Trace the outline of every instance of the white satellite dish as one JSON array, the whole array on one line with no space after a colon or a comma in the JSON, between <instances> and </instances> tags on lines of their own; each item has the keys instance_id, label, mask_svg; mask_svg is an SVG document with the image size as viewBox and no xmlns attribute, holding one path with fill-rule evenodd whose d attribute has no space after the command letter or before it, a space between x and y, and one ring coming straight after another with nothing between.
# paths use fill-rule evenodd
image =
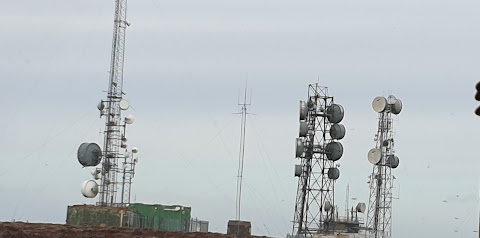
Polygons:
<instances>
[{"instance_id":1,"label":"white satellite dish","mask_svg":"<svg viewBox=\"0 0 480 238\"><path fill-rule=\"evenodd\" d=\"M299 136L301 137L305 137L308 133L308 125L306 121L300 121L299 132Z\"/></svg>"},{"instance_id":2,"label":"white satellite dish","mask_svg":"<svg viewBox=\"0 0 480 238\"><path fill-rule=\"evenodd\" d=\"M387 98L387 103L390 105L394 105L397 99L396 98L394 95L389 95Z\"/></svg>"},{"instance_id":3,"label":"white satellite dish","mask_svg":"<svg viewBox=\"0 0 480 238\"><path fill-rule=\"evenodd\" d=\"M94 180L88 180L84 182L83 182L81 190L81 194L82 193L84 197L89 198L94 198L98 193L98 185L96 181Z\"/></svg>"},{"instance_id":4,"label":"white satellite dish","mask_svg":"<svg viewBox=\"0 0 480 238\"><path fill-rule=\"evenodd\" d=\"M346 133L346 130L344 125L340 124L333 124L330 129L329 131L332 139L336 139L338 140L343 139Z\"/></svg>"},{"instance_id":5,"label":"white satellite dish","mask_svg":"<svg viewBox=\"0 0 480 238\"><path fill-rule=\"evenodd\" d=\"M379 113L383 112L386 108L387 104L387 99L384 98L386 97L381 96L374 98L374 99L372 103L373 110Z\"/></svg>"},{"instance_id":6,"label":"white satellite dish","mask_svg":"<svg viewBox=\"0 0 480 238\"><path fill-rule=\"evenodd\" d=\"M129 102L127 100L123 99L119 102L120 109L125 110L127 110L129 107Z\"/></svg>"},{"instance_id":7,"label":"white satellite dish","mask_svg":"<svg viewBox=\"0 0 480 238\"><path fill-rule=\"evenodd\" d=\"M125 123L128 124L132 124L135 120L134 116L133 115L129 115L125 117Z\"/></svg>"},{"instance_id":8,"label":"white satellite dish","mask_svg":"<svg viewBox=\"0 0 480 238\"><path fill-rule=\"evenodd\" d=\"M400 99L396 99L396 100L392 107L392 113L396 115L397 115L401 112L402 108L402 101Z\"/></svg>"},{"instance_id":9,"label":"white satellite dish","mask_svg":"<svg viewBox=\"0 0 480 238\"><path fill-rule=\"evenodd\" d=\"M301 157L304 152L305 149L304 142L303 138L296 138L296 157Z\"/></svg>"},{"instance_id":10,"label":"white satellite dish","mask_svg":"<svg viewBox=\"0 0 480 238\"><path fill-rule=\"evenodd\" d=\"M368 156L368 161L373 164L375 165L380 162L382 155L382 153L380 149L374 148L370 150L369 149Z\"/></svg>"},{"instance_id":11,"label":"white satellite dish","mask_svg":"<svg viewBox=\"0 0 480 238\"><path fill-rule=\"evenodd\" d=\"M305 120L307 116L308 111L307 106L305 101L300 101L299 116L300 120Z\"/></svg>"},{"instance_id":12,"label":"white satellite dish","mask_svg":"<svg viewBox=\"0 0 480 238\"><path fill-rule=\"evenodd\" d=\"M132 150L133 153L137 153L138 152L138 148L137 147L133 147Z\"/></svg>"}]
</instances>

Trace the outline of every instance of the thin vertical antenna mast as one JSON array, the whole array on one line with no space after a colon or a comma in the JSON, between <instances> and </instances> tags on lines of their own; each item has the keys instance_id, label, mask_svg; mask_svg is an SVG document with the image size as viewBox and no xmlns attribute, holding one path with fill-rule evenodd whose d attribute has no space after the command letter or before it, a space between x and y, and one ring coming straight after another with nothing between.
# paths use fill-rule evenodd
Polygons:
<instances>
[{"instance_id":1,"label":"thin vertical antenna mast","mask_svg":"<svg viewBox=\"0 0 480 238\"><path fill-rule=\"evenodd\" d=\"M129 109L129 102L123 98L125 94L123 90L123 75L125 44L125 35L126 27L130 25L126 20L127 0L115 0L115 11L109 82L107 94L107 100L101 100L96 108L100 111L100 117L105 116L105 122L103 150L95 143L82 143L79 148L77 155L79 162L85 167L89 167L98 166L101 162L101 168L96 168L92 173L93 179L85 181L82 185L82 194L88 198L93 198L100 194L97 204L98 206L121 207L125 207L130 203L131 185L137 158L130 157L130 154L127 149L126 127L134 122L134 118L131 114L123 118L122 111ZM138 152L138 148L133 148L132 153ZM96 182L100 179L100 185ZM117 198L117 193L121 194Z\"/></svg>"},{"instance_id":2,"label":"thin vertical antenna mast","mask_svg":"<svg viewBox=\"0 0 480 238\"><path fill-rule=\"evenodd\" d=\"M123 201L119 202L116 195L118 188L117 175L121 175L121 170L118 165L125 156L120 150L122 146L122 140L125 136L122 132L122 120L121 111L125 109L120 105L123 97L123 76L125 45L125 34L126 28L129 24L126 19L127 4L127 0L115 0L115 13L112 46L110 72L106 111L103 115L105 115L104 154L103 152L102 175L99 194L100 194L97 205L104 206L113 206L118 203L122 204Z\"/></svg>"},{"instance_id":3,"label":"thin vertical antenna mast","mask_svg":"<svg viewBox=\"0 0 480 238\"><path fill-rule=\"evenodd\" d=\"M247 86L245 87L244 98L243 103L239 103L240 106L242 106L241 111L241 135L240 140L239 161L237 177L237 186L236 207L236 220L240 220L241 218L241 197L243 177L244 160L245 154L245 148L246 130L247 108L250 104L247 104Z\"/></svg>"},{"instance_id":4,"label":"thin vertical antenna mast","mask_svg":"<svg viewBox=\"0 0 480 238\"><path fill-rule=\"evenodd\" d=\"M347 219L348 221L349 211L349 184L347 184L346 192L346 196L345 207Z\"/></svg>"}]
</instances>

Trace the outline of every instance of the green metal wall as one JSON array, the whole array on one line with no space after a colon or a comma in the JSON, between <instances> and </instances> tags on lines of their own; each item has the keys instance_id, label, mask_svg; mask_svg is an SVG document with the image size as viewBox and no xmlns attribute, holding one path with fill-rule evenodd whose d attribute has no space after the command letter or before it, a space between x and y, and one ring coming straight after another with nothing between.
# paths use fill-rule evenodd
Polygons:
<instances>
[{"instance_id":1,"label":"green metal wall","mask_svg":"<svg viewBox=\"0 0 480 238\"><path fill-rule=\"evenodd\" d=\"M92 206L78 205L74 206L68 206L67 211L66 225L87 226L99 226L120 227L121 220L124 220L122 226L127 226L127 213L126 209L113 208Z\"/></svg>"},{"instance_id":2,"label":"green metal wall","mask_svg":"<svg viewBox=\"0 0 480 238\"><path fill-rule=\"evenodd\" d=\"M169 206L157 204L150 205L146 204L135 203L128 206L129 210L136 214L136 215L132 223L133 227L144 228L156 230L177 231L181 231L185 232L189 231L191 215L191 208L177 205L173 205Z\"/></svg>"},{"instance_id":3,"label":"green metal wall","mask_svg":"<svg viewBox=\"0 0 480 238\"><path fill-rule=\"evenodd\" d=\"M188 232L190 227L191 211L191 207L176 206L178 205L168 206L156 204L151 205L136 203L135 204L131 204L126 208L117 208L86 205L79 205L69 206L67 210L67 217L66 224L78 226L97 226L120 227L127 227L149 229L154 230L175 231Z\"/></svg>"}]
</instances>

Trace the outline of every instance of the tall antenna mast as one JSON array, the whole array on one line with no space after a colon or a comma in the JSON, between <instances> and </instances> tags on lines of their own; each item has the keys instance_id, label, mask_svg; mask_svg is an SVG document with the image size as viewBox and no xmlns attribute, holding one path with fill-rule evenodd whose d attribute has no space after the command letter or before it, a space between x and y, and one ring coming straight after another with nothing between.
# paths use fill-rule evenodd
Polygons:
<instances>
[{"instance_id":1,"label":"tall antenna mast","mask_svg":"<svg viewBox=\"0 0 480 238\"><path fill-rule=\"evenodd\" d=\"M82 194L88 198L93 198L100 194L97 205L101 206L120 207L127 206L130 202L131 186L135 168L138 158L135 154L139 151L136 147L132 148L131 153L127 150L126 126L134 122L134 118L131 114L123 118L122 111L129 109L129 102L123 98L126 93L123 90L123 76L125 45L125 35L126 27L131 25L126 19L127 0L115 0L115 11L109 82L107 100L102 100L97 106L101 117L105 115L105 124L103 153L99 146L95 143L84 143L79 147L77 156L80 163L85 167L91 167L99 165L102 160L101 168L96 168L92 173L93 179L85 181L82 186ZM116 197L120 186L120 196ZM100 179L100 185L96 181Z\"/></svg>"},{"instance_id":2,"label":"tall antenna mast","mask_svg":"<svg viewBox=\"0 0 480 238\"><path fill-rule=\"evenodd\" d=\"M400 99L396 99L392 94L387 99L384 97L376 97L372 104L373 108L378 114L378 131L375 137L376 144L375 148L371 149L368 154L368 161L373 164L373 171L369 179L370 189L370 195L367 219L367 229L374 238L391 238L392 218L391 220L392 210L392 196L393 182L394 178L391 171L399 166L399 158L395 155L393 134L394 136L392 114L396 115L400 113L402 109L402 103Z\"/></svg>"},{"instance_id":3,"label":"tall antenna mast","mask_svg":"<svg viewBox=\"0 0 480 238\"><path fill-rule=\"evenodd\" d=\"M243 103L239 103L240 107L242 105L240 115L241 113L241 132L240 141L239 160L237 176L237 183L236 206L236 215L235 219L238 221L242 220L241 219L241 196L242 190L243 172L244 164L245 150L246 128L246 121L248 112L247 111L247 107L251 104L247 104L247 85L245 88Z\"/></svg>"},{"instance_id":4,"label":"tall antenna mast","mask_svg":"<svg viewBox=\"0 0 480 238\"><path fill-rule=\"evenodd\" d=\"M122 182L122 198L117 198L118 183L117 178L124 170L118 166L120 161L123 157L126 163L127 153L121 153L120 148L127 148L125 133L122 133L122 126L124 132L127 122L123 125L121 111L128 109L128 102L123 99L124 92L123 85L125 42L125 36L126 28L131 24L126 20L127 6L127 0L115 0L115 11L113 35L109 84L107 99L107 106L105 112L101 114L105 116L104 150L104 154L102 166L102 174L99 194L100 194L97 205L104 206L116 206L116 204L124 205L125 193L124 195L125 178Z\"/></svg>"},{"instance_id":5,"label":"tall antenna mast","mask_svg":"<svg viewBox=\"0 0 480 238\"><path fill-rule=\"evenodd\" d=\"M307 101L300 101L300 123L299 138L296 139L296 157L300 160L300 164L295 165L295 176L298 177L298 183L294 217L293 236L311 237L317 234L325 234L334 232L335 222L334 183L338 179L340 174L338 166L335 162L340 159L343 154L343 147L341 143L337 141L343 138L346 132L345 127L341 124L337 124L343 120L344 114L343 106L334 103L333 97L328 95L328 88L319 86L318 83L309 85Z\"/></svg>"}]
</instances>

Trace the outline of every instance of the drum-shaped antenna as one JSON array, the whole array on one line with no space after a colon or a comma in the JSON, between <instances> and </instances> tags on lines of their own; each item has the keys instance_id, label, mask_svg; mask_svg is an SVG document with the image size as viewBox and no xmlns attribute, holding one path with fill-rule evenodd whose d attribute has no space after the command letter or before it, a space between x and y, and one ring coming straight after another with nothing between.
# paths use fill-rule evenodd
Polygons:
<instances>
[{"instance_id":1,"label":"drum-shaped antenna","mask_svg":"<svg viewBox=\"0 0 480 238\"><path fill-rule=\"evenodd\" d=\"M123 99L119 102L120 109L125 110L127 110L129 108L129 104L127 100Z\"/></svg>"},{"instance_id":2,"label":"drum-shaped antenna","mask_svg":"<svg viewBox=\"0 0 480 238\"><path fill-rule=\"evenodd\" d=\"M400 99L396 99L395 104L393 104L392 111L393 114L397 115L401 112L402 108L402 101Z\"/></svg>"},{"instance_id":3,"label":"drum-shaped antenna","mask_svg":"<svg viewBox=\"0 0 480 238\"><path fill-rule=\"evenodd\" d=\"M105 107L103 100L102 100L98 103L97 108L99 111L102 111Z\"/></svg>"},{"instance_id":4,"label":"drum-shaped antenna","mask_svg":"<svg viewBox=\"0 0 480 238\"><path fill-rule=\"evenodd\" d=\"M330 129L330 135L332 139L336 139L339 140L344 138L346 131L345 126L341 124L333 124Z\"/></svg>"},{"instance_id":5,"label":"drum-shaped antenna","mask_svg":"<svg viewBox=\"0 0 480 238\"><path fill-rule=\"evenodd\" d=\"M366 210L366 204L362 202L359 202L356 207L356 211L362 213L364 213Z\"/></svg>"},{"instance_id":6,"label":"drum-shaped antenna","mask_svg":"<svg viewBox=\"0 0 480 238\"><path fill-rule=\"evenodd\" d=\"M79 161L82 166L87 167L92 166L96 166L100 163L101 159L101 153L102 155L101 148L95 143L82 143L79 148L77 154L78 161Z\"/></svg>"},{"instance_id":7,"label":"drum-shaped antenna","mask_svg":"<svg viewBox=\"0 0 480 238\"><path fill-rule=\"evenodd\" d=\"M387 98L387 103L390 105L394 105L397 99L396 98L394 95L389 95Z\"/></svg>"},{"instance_id":8,"label":"drum-shaped antenna","mask_svg":"<svg viewBox=\"0 0 480 238\"><path fill-rule=\"evenodd\" d=\"M308 111L307 106L305 101L300 101L299 113L300 117L299 115L300 120L305 120L307 116Z\"/></svg>"},{"instance_id":9,"label":"drum-shaped antenna","mask_svg":"<svg viewBox=\"0 0 480 238\"><path fill-rule=\"evenodd\" d=\"M308 133L308 125L306 121L300 121L299 132L299 136L301 137L305 137Z\"/></svg>"},{"instance_id":10,"label":"drum-shaped antenna","mask_svg":"<svg viewBox=\"0 0 480 238\"><path fill-rule=\"evenodd\" d=\"M301 157L304 152L305 149L304 142L303 138L296 138L296 157Z\"/></svg>"},{"instance_id":11,"label":"drum-shaped antenna","mask_svg":"<svg viewBox=\"0 0 480 238\"><path fill-rule=\"evenodd\" d=\"M332 205L329 201L326 201L324 205L324 211L328 212L328 211L332 210L333 206Z\"/></svg>"},{"instance_id":12,"label":"drum-shaped antenna","mask_svg":"<svg viewBox=\"0 0 480 238\"><path fill-rule=\"evenodd\" d=\"M328 159L333 161L337 161L338 160L342 157L343 153L343 145L339 142L331 142L327 144L326 149L326 154Z\"/></svg>"},{"instance_id":13,"label":"drum-shaped antenna","mask_svg":"<svg viewBox=\"0 0 480 238\"><path fill-rule=\"evenodd\" d=\"M98 185L96 181L94 180L88 180L82 183L81 192L85 198L94 198L98 193Z\"/></svg>"},{"instance_id":14,"label":"drum-shaped antenna","mask_svg":"<svg viewBox=\"0 0 480 238\"><path fill-rule=\"evenodd\" d=\"M295 177L297 177L301 176L302 172L302 166L300 165L295 165L295 168L294 173Z\"/></svg>"},{"instance_id":15,"label":"drum-shaped antenna","mask_svg":"<svg viewBox=\"0 0 480 238\"><path fill-rule=\"evenodd\" d=\"M370 150L369 149L368 156L368 161L373 164L375 165L380 162L382 155L382 153L380 149L374 148Z\"/></svg>"},{"instance_id":16,"label":"drum-shaped antenna","mask_svg":"<svg viewBox=\"0 0 480 238\"><path fill-rule=\"evenodd\" d=\"M338 168L334 167L333 168L329 168L328 171L328 178L333 180L337 180L339 178L340 174L340 172Z\"/></svg>"},{"instance_id":17,"label":"drum-shaped antenna","mask_svg":"<svg viewBox=\"0 0 480 238\"><path fill-rule=\"evenodd\" d=\"M129 115L125 117L125 123L128 124L132 124L135 120L134 116L133 115Z\"/></svg>"},{"instance_id":18,"label":"drum-shaped antenna","mask_svg":"<svg viewBox=\"0 0 480 238\"><path fill-rule=\"evenodd\" d=\"M328 120L332 123L338 123L342 121L344 117L344 110L342 106L338 104L331 104L327 109L327 116Z\"/></svg>"},{"instance_id":19,"label":"drum-shaped antenna","mask_svg":"<svg viewBox=\"0 0 480 238\"><path fill-rule=\"evenodd\" d=\"M132 150L133 153L137 153L138 152L138 148L137 147L133 147Z\"/></svg>"},{"instance_id":20,"label":"drum-shaped antenna","mask_svg":"<svg viewBox=\"0 0 480 238\"><path fill-rule=\"evenodd\" d=\"M393 155L389 155L388 157L387 155L386 165L393 169L397 168L399 165L399 158L397 156Z\"/></svg>"},{"instance_id":21,"label":"drum-shaped antenna","mask_svg":"<svg viewBox=\"0 0 480 238\"><path fill-rule=\"evenodd\" d=\"M372 106L374 110L375 111L379 113L383 112L386 108L387 104L387 100L382 96L380 96L373 99Z\"/></svg>"}]
</instances>

